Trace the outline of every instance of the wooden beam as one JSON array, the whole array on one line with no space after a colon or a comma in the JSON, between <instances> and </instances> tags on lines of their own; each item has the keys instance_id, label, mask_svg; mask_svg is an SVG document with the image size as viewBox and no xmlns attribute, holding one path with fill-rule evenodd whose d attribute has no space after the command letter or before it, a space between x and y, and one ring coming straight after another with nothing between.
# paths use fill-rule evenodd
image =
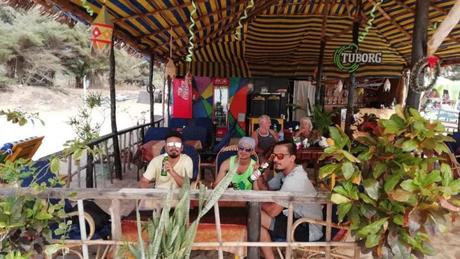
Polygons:
<instances>
[{"instance_id":1,"label":"wooden beam","mask_svg":"<svg viewBox=\"0 0 460 259\"><path fill-rule=\"evenodd\" d=\"M126 21L138 18L146 19L149 16L153 16L157 14L160 14L164 12L169 12L174 10L181 9L185 7L191 6L191 3L187 3L189 4L183 4L176 6L171 7L169 8L159 9L155 9L154 11L143 13L138 14L130 16L119 18L114 20L114 23L126 22ZM194 2L202 2L205 0L197 0ZM125 1L128 3L129 3L129 1Z\"/></svg>"},{"instance_id":2,"label":"wooden beam","mask_svg":"<svg viewBox=\"0 0 460 259\"><path fill-rule=\"evenodd\" d=\"M429 56L435 53L436 51L444 40L452 30L456 26L460 20L460 0L457 0L454 5L450 10L447 16L432 36L427 45L427 55Z\"/></svg>"},{"instance_id":3,"label":"wooden beam","mask_svg":"<svg viewBox=\"0 0 460 259\"><path fill-rule=\"evenodd\" d=\"M350 3L349 0L345 0L345 4L348 16L351 17L352 17L352 7L350 7Z\"/></svg>"},{"instance_id":4,"label":"wooden beam","mask_svg":"<svg viewBox=\"0 0 460 259\"><path fill-rule=\"evenodd\" d=\"M378 7L377 5L377 9L381 14L381 15L396 27L397 27L404 36L409 39L412 40L412 35L405 30L400 24L393 20L391 16L385 12L385 10L379 5ZM376 5L376 2L373 0L368 0L371 4Z\"/></svg>"},{"instance_id":5,"label":"wooden beam","mask_svg":"<svg viewBox=\"0 0 460 259\"><path fill-rule=\"evenodd\" d=\"M322 41L325 35L327 20L331 5L331 2L328 0L326 0L326 7L324 12L323 13L323 17L321 30L321 34L320 38Z\"/></svg>"}]
</instances>

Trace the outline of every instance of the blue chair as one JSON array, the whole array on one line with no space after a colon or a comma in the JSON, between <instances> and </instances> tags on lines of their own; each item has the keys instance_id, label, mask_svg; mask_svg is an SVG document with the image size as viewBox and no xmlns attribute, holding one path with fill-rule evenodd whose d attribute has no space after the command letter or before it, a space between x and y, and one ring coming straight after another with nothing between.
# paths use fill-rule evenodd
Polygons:
<instances>
[{"instance_id":1,"label":"blue chair","mask_svg":"<svg viewBox=\"0 0 460 259\"><path fill-rule=\"evenodd\" d=\"M190 119L178 118L171 118L169 121L169 125L168 123L169 128L173 129L182 128L186 127L190 122L191 121Z\"/></svg>"},{"instance_id":2,"label":"blue chair","mask_svg":"<svg viewBox=\"0 0 460 259\"><path fill-rule=\"evenodd\" d=\"M213 145L215 140L214 138L215 136L215 127L213 122L211 118L205 117L201 118L195 118L190 122L188 126L198 126L206 128L207 132L206 138L207 144L206 142L207 147Z\"/></svg>"},{"instance_id":3,"label":"blue chair","mask_svg":"<svg viewBox=\"0 0 460 259\"><path fill-rule=\"evenodd\" d=\"M164 127L150 127L145 134L144 138L143 143L146 143L152 140L164 140L169 133L170 132L170 128Z\"/></svg>"},{"instance_id":4,"label":"blue chair","mask_svg":"<svg viewBox=\"0 0 460 259\"><path fill-rule=\"evenodd\" d=\"M187 155L192 159L193 165L193 176L191 180L192 181L199 181L200 179L199 168L200 170L200 162L201 162L199 153L197 152L195 148L189 145L185 144L184 143L182 153ZM163 149L162 147L161 153L163 154L165 151L164 147Z\"/></svg>"},{"instance_id":5,"label":"blue chair","mask_svg":"<svg viewBox=\"0 0 460 259\"><path fill-rule=\"evenodd\" d=\"M201 143L202 147L205 147L206 143L206 138L207 132L206 128L198 126L193 126L191 127L185 127L182 132L183 139L186 141L189 140L199 140Z\"/></svg>"}]
</instances>

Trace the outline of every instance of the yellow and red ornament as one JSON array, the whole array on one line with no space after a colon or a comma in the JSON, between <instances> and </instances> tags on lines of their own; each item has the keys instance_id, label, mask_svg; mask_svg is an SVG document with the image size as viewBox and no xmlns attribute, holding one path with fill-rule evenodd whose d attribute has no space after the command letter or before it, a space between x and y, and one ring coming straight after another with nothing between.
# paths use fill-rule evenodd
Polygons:
<instances>
[{"instance_id":1,"label":"yellow and red ornament","mask_svg":"<svg viewBox=\"0 0 460 259\"><path fill-rule=\"evenodd\" d=\"M91 25L91 48L97 55L101 55L107 53L110 49L113 43L112 38L114 26L110 15L107 11L105 6L103 6L100 11L98 15Z\"/></svg>"}]
</instances>

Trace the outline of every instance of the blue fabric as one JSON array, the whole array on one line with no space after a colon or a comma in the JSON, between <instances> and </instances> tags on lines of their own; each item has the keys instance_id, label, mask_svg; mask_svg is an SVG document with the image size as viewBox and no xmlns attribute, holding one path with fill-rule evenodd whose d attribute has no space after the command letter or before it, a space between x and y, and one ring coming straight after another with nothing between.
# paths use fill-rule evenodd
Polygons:
<instances>
[{"instance_id":1,"label":"blue fabric","mask_svg":"<svg viewBox=\"0 0 460 259\"><path fill-rule=\"evenodd\" d=\"M205 147L207 142L206 143L206 138L207 132L206 128L199 126L192 126L188 127L185 127L182 132L182 137L183 135L184 140L199 140L201 143L203 147Z\"/></svg>"},{"instance_id":2,"label":"blue fabric","mask_svg":"<svg viewBox=\"0 0 460 259\"><path fill-rule=\"evenodd\" d=\"M207 147L213 143L213 139L215 130L214 129L214 125L211 119L212 118L205 117L207 118L195 118L190 122L188 126L197 126L206 128L206 147Z\"/></svg>"},{"instance_id":3,"label":"blue fabric","mask_svg":"<svg viewBox=\"0 0 460 259\"><path fill-rule=\"evenodd\" d=\"M227 132L222 139L217 145L216 144L212 150L212 151L216 153L220 151L223 147L228 146L232 137L236 135L237 131L236 128L236 124L234 124Z\"/></svg>"},{"instance_id":4,"label":"blue fabric","mask_svg":"<svg viewBox=\"0 0 460 259\"><path fill-rule=\"evenodd\" d=\"M456 132L451 135L448 136L452 137L455 141L456 142L446 142L446 144L449 148L452 153L455 153L460 146L460 132Z\"/></svg>"},{"instance_id":5,"label":"blue fabric","mask_svg":"<svg viewBox=\"0 0 460 259\"><path fill-rule=\"evenodd\" d=\"M50 160L38 160L32 165L34 173L25 178L23 178L21 183L21 187L29 187L35 177L35 182L39 184L44 183L49 187L50 185L50 181L54 179L57 180L57 176L50 170ZM69 213L72 209L72 206L69 200L65 199L64 206L64 211ZM51 204L55 204L59 202L59 199L49 199ZM57 183L54 187L58 188L63 186ZM27 171L30 169L26 167L24 170Z\"/></svg>"},{"instance_id":6,"label":"blue fabric","mask_svg":"<svg viewBox=\"0 0 460 259\"><path fill-rule=\"evenodd\" d=\"M197 179L199 172L199 166L200 156L199 154L194 147L190 146L191 145L184 144L182 153L187 155L192 159L193 165L193 176L191 180L194 181ZM159 153L163 154L165 151L164 146Z\"/></svg>"},{"instance_id":7,"label":"blue fabric","mask_svg":"<svg viewBox=\"0 0 460 259\"><path fill-rule=\"evenodd\" d=\"M150 127L145 134L143 143L146 143L153 140L164 140L170 131L170 129L165 127Z\"/></svg>"},{"instance_id":8,"label":"blue fabric","mask_svg":"<svg viewBox=\"0 0 460 259\"><path fill-rule=\"evenodd\" d=\"M190 122L190 120L189 119L179 118L171 118L169 121L169 125L168 123L169 128L173 129L178 128L182 128L187 126Z\"/></svg>"}]
</instances>

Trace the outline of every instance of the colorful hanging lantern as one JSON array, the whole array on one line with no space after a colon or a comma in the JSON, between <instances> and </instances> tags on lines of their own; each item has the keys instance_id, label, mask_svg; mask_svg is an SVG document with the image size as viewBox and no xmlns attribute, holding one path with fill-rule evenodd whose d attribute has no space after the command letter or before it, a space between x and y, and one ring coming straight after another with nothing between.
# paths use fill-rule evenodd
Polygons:
<instances>
[{"instance_id":1,"label":"colorful hanging lantern","mask_svg":"<svg viewBox=\"0 0 460 259\"><path fill-rule=\"evenodd\" d=\"M92 44L91 47L97 55L105 54L110 48L112 44L112 40L113 30L114 26L110 16L107 11L105 6L103 6L100 11L98 15L91 25L91 40Z\"/></svg>"}]
</instances>

